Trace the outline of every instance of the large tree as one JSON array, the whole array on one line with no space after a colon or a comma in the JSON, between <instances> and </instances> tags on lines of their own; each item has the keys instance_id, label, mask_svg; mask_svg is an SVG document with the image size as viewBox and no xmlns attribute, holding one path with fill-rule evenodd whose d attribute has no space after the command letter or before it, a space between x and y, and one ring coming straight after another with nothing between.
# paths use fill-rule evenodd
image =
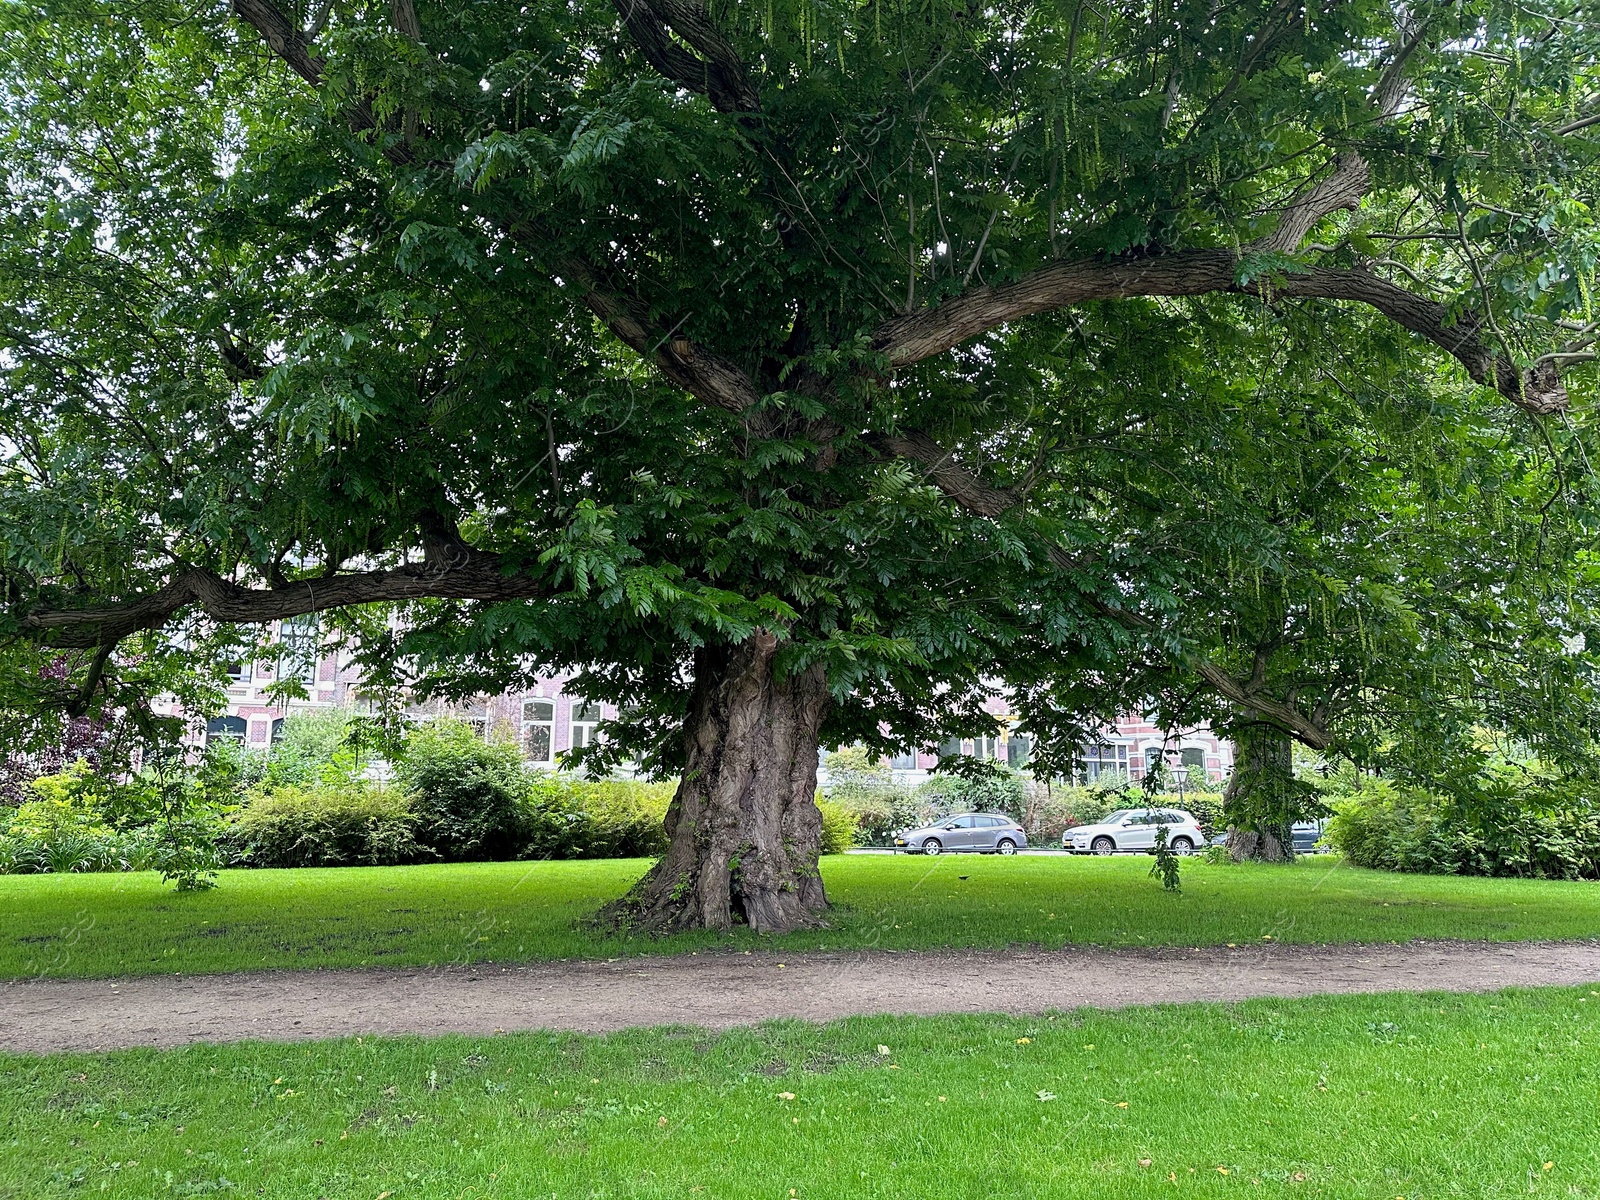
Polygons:
<instances>
[{"instance_id":1,"label":"large tree","mask_svg":"<svg viewBox=\"0 0 1600 1200\"><path fill-rule=\"evenodd\" d=\"M582 687L629 706L612 745L682 774L667 854L618 913L647 926L796 928L823 910L813 778L819 741L926 743L980 718L985 682L1039 632L1060 652L1118 638L1143 581L1110 571L1094 507L1052 482L1053 439L1066 418L1121 386L1099 372L1099 347L1133 322L1146 365L1177 365L1190 328L1226 329L1216 354L1270 335L1273 314L1294 311L1373 377L1420 361L1483 386L1514 425L1568 409L1562 369L1591 355L1592 228L1577 200L1591 165L1592 37L1575 2L1404 7L1382 2L1102 5L929 3L706 5L697 0L590 0L535 6L234 0L232 8L62 1L6 8L6 192L0 298L6 467L0 483L7 663L2 677L37 702L42 656L73 666L54 694L79 710L135 701L127 681L248 626L319 611L346 627L372 672L447 691L515 681L543 664L579 668ZM1237 704L1265 707L1267 689L1226 662L1180 648L1178 663ZM1030 386L1044 336L1080 348L1061 386ZM1198 382L1227 363L1189 360ZM402 605L399 623L361 607Z\"/></svg>"}]
</instances>

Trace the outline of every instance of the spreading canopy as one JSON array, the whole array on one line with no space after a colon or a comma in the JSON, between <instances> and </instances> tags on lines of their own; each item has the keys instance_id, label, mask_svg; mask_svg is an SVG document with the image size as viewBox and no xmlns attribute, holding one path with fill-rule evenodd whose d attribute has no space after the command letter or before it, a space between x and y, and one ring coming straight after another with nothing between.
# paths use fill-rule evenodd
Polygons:
<instances>
[{"instance_id":1,"label":"spreading canopy","mask_svg":"<svg viewBox=\"0 0 1600 1200\"><path fill-rule=\"evenodd\" d=\"M1147 421L1221 420L1203 396L1257 396L1262 372L1294 373L1303 405L1379 405L1391 378L1439 378L1455 413L1520 443L1543 444L1538 423L1567 419L1594 344L1595 33L1577 2L1131 4L926 2L718 4L665 0L518 5L234 0L231 7L55 0L6 9L6 187L0 255L0 542L8 691L83 709L138 700L177 658L212 649L230 629L318 611L346 628L372 673L459 691L507 684L554 664L631 709L613 745L668 766L692 757L676 730L694 711L731 737L707 678L755 670L826 681L812 737L922 743L979 720L988 677L1064 673L1135 635L1171 669L1301 735L1320 719L1201 624L1155 620L1167 581L1122 569L1142 477L1074 486L1071 433L1114 411L1128 436ZM1382 474L1360 476L1341 512L1390 502ZM1237 456L1239 429L1222 422L1209 444ZM1210 502L1234 508L1254 499L1231 481ZM1312 435L1315 455L1349 450ZM360 606L400 605L399 621Z\"/></svg>"}]
</instances>

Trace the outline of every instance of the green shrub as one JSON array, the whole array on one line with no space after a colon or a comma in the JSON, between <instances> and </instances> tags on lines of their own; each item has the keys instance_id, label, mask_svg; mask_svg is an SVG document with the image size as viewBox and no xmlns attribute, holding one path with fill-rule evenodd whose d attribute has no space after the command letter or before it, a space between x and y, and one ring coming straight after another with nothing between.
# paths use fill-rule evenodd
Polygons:
<instances>
[{"instance_id":1,"label":"green shrub","mask_svg":"<svg viewBox=\"0 0 1600 1200\"><path fill-rule=\"evenodd\" d=\"M518 857L536 859L561 859L658 856L667 849L663 822L676 785L635 781L592 781L560 772L534 776L520 805L521 846Z\"/></svg>"},{"instance_id":2,"label":"green shrub","mask_svg":"<svg viewBox=\"0 0 1600 1200\"><path fill-rule=\"evenodd\" d=\"M1195 816L1204 833L1208 838L1226 826L1223 816L1223 798L1221 793L1205 792L1185 792L1180 800L1176 793L1169 793L1159 798L1159 803L1185 809Z\"/></svg>"},{"instance_id":3,"label":"green shrub","mask_svg":"<svg viewBox=\"0 0 1600 1200\"><path fill-rule=\"evenodd\" d=\"M858 830L857 814L843 804L833 802L819 796L817 802L822 818L822 854L842 854L855 844Z\"/></svg>"},{"instance_id":4,"label":"green shrub","mask_svg":"<svg viewBox=\"0 0 1600 1200\"><path fill-rule=\"evenodd\" d=\"M929 820L955 813L977 811L1003 814L1020 821L1024 818L1026 796L1023 776L1010 768L995 764L980 774L966 775L936 775L917 788L917 795L926 810L923 819Z\"/></svg>"},{"instance_id":5,"label":"green shrub","mask_svg":"<svg viewBox=\"0 0 1600 1200\"><path fill-rule=\"evenodd\" d=\"M485 743L468 724L458 721L439 721L423 726L411 735L403 758L397 765L397 776L417 819L416 839L445 861L488 861L514 858L525 838L519 809L529 791L530 781L517 749L508 743Z\"/></svg>"},{"instance_id":6,"label":"green shrub","mask_svg":"<svg viewBox=\"0 0 1600 1200\"><path fill-rule=\"evenodd\" d=\"M922 811L922 804L911 790L895 784L888 765L863 746L853 745L828 753L826 760L828 782L818 795L849 815L852 826L851 837L855 844L889 846L894 831L914 825Z\"/></svg>"},{"instance_id":7,"label":"green shrub","mask_svg":"<svg viewBox=\"0 0 1600 1200\"><path fill-rule=\"evenodd\" d=\"M230 820L225 843L241 864L262 867L286 867L406 864L434 857L416 841L417 818L406 795L394 788L380 789L369 784L338 785L313 784L265 790L252 794Z\"/></svg>"},{"instance_id":8,"label":"green shrub","mask_svg":"<svg viewBox=\"0 0 1600 1200\"><path fill-rule=\"evenodd\" d=\"M72 835L100 836L112 832L105 813L108 785L81 760L61 773L33 779L29 787L35 798L26 801L10 811L8 833L44 842L57 841Z\"/></svg>"},{"instance_id":9,"label":"green shrub","mask_svg":"<svg viewBox=\"0 0 1600 1200\"><path fill-rule=\"evenodd\" d=\"M30 874L41 870L41 844L34 838L20 834L0 833L0 874Z\"/></svg>"},{"instance_id":10,"label":"green shrub","mask_svg":"<svg viewBox=\"0 0 1600 1200\"><path fill-rule=\"evenodd\" d=\"M1334 811L1326 832L1327 840L1355 865L1397 871L1560 879L1600 879L1600 809L1533 772L1502 766L1490 767L1474 785L1467 801L1380 779L1363 778L1351 790L1327 797Z\"/></svg>"},{"instance_id":11,"label":"green shrub","mask_svg":"<svg viewBox=\"0 0 1600 1200\"><path fill-rule=\"evenodd\" d=\"M831 788L824 794L827 802L850 815L854 828L854 842L859 845L886 846L891 844L893 832L920 824L926 808L912 790L890 784L876 790Z\"/></svg>"}]
</instances>

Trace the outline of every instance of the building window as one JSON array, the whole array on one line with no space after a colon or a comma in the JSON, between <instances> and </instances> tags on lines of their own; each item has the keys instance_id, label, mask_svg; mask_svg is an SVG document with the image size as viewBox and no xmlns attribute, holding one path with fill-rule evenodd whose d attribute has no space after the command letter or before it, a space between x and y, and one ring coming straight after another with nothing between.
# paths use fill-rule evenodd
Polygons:
<instances>
[{"instance_id":1,"label":"building window","mask_svg":"<svg viewBox=\"0 0 1600 1200\"><path fill-rule=\"evenodd\" d=\"M917 766L917 756L915 752L911 752L892 756L890 760L890 766L892 770L915 770Z\"/></svg>"},{"instance_id":2,"label":"building window","mask_svg":"<svg viewBox=\"0 0 1600 1200\"><path fill-rule=\"evenodd\" d=\"M1031 757L1031 737L1024 734L1011 734L1006 743L1006 760L1009 767L1020 770L1026 766Z\"/></svg>"},{"instance_id":3,"label":"building window","mask_svg":"<svg viewBox=\"0 0 1600 1200\"><path fill-rule=\"evenodd\" d=\"M308 685L316 683L321 653L320 623L316 613L285 619L280 626L280 653L277 670L278 679L296 679Z\"/></svg>"},{"instance_id":4,"label":"building window","mask_svg":"<svg viewBox=\"0 0 1600 1200\"><path fill-rule=\"evenodd\" d=\"M282 742L285 718L279 717L272 720L270 734L270 744L276 745Z\"/></svg>"},{"instance_id":5,"label":"building window","mask_svg":"<svg viewBox=\"0 0 1600 1200\"><path fill-rule=\"evenodd\" d=\"M973 740L973 756L981 760L992 760L998 757L999 742L996 737L978 737Z\"/></svg>"},{"instance_id":6,"label":"building window","mask_svg":"<svg viewBox=\"0 0 1600 1200\"><path fill-rule=\"evenodd\" d=\"M550 700L530 700L523 703L522 740L524 756L531 763L548 765L554 762L553 734L554 722L554 702Z\"/></svg>"},{"instance_id":7,"label":"building window","mask_svg":"<svg viewBox=\"0 0 1600 1200\"><path fill-rule=\"evenodd\" d=\"M1198 770L1203 774L1205 770L1205 751L1200 748L1188 747L1181 750L1181 761L1182 765L1193 770Z\"/></svg>"},{"instance_id":8,"label":"building window","mask_svg":"<svg viewBox=\"0 0 1600 1200\"><path fill-rule=\"evenodd\" d=\"M574 705L571 726L571 749L578 750L593 744L597 725L602 719L602 708L600 704L584 703Z\"/></svg>"},{"instance_id":9,"label":"building window","mask_svg":"<svg viewBox=\"0 0 1600 1200\"><path fill-rule=\"evenodd\" d=\"M962 740L958 738L946 739L940 746L939 751L940 756L946 758L952 758L961 756L963 752Z\"/></svg>"},{"instance_id":10,"label":"building window","mask_svg":"<svg viewBox=\"0 0 1600 1200\"><path fill-rule=\"evenodd\" d=\"M253 675L251 663L246 661L233 661L226 664L225 671L232 685L244 685L250 683Z\"/></svg>"},{"instance_id":11,"label":"building window","mask_svg":"<svg viewBox=\"0 0 1600 1200\"><path fill-rule=\"evenodd\" d=\"M1110 745L1092 745L1083 748L1080 755L1084 782L1092 782L1102 777L1116 775L1126 779L1129 774L1128 748L1126 744Z\"/></svg>"},{"instance_id":12,"label":"building window","mask_svg":"<svg viewBox=\"0 0 1600 1200\"><path fill-rule=\"evenodd\" d=\"M241 745L245 743L248 732L248 723L242 718L235 716L224 716L210 719L206 727L206 744L210 745L222 742L231 742Z\"/></svg>"}]
</instances>

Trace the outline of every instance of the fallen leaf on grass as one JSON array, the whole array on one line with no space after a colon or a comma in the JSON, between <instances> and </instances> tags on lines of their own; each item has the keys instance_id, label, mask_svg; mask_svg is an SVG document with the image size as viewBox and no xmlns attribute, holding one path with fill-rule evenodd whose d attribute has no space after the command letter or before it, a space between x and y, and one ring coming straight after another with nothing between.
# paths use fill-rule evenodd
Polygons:
<instances>
[{"instance_id":1,"label":"fallen leaf on grass","mask_svg":"<svg viewBox=\"0 0 1600 1200\"><path fill-rule=\"evenodd\" d=\"M796 1098L796 1094L791 1092L781 1092L776 1095L780 1100L791 1101Z\"/></svg>"},{"instance_id":2,"label":"fallen leaf on grass","mask_svg":"<svg viewBox=\"0 0 1600 1200\"><path fill-rule=\"evenodd\" d=\"M1042 1102L1054 1101L1058 1098L1055 1094L1046 1090L1040 1090L1036 1092L1037 1098Z\"/></svg>"},{"instance_id":3,"label":"fallen leaf on grass","mask_svg":"<svg viewBox=\"0 0 1600 1200\"><path fill-rule=\"evenodd\" d=\"M890 1048L886 1045L882 1044L878 1044L876 1050L877 1054L881 1056L888 1056L891 1052Z\"/></svg>"},{"instance_id":4,"label":"fallen leaf on grass","mask_svg":"<svg viewBox=\"0 0 1600 1200\"><path fill-rule=\"evenodd\" d=\"M1116 1108L1121 1109L1127 1109L1129 1106L1128 1102L1117 1102L1115 1105Z\"/></svg>"},{"instance_id":5,"label":"fallen leaf on grass","mask_svg":"<svg viewBox=\"0 0 1600 1200\"><path fill-rule=\"evenodd\" d=\"M1016 1044L1021 1045L1027 1045L1032 1043L1032 1039L1028 1037L1023 1037L1016 1039Z\"/></svg>"},{"instance_id":6,"label":"fallen leaf on grass","mask_svg":"<svg viewBox=\"0 0 1600 1200\"><path fill-rule=\"evenodd\" d=\"M664 1116L662 1116L657 1120L658 1127L663 1128L667 1127L668 1123L668 1119Z\"/></svg>"},{"instance_id":7,"label":"fallen leaf on grass","mask_svg":"<svg viewBox=\"0 0 1600 1200\"><path fill-rule=\"evenodd\" d=\"M1141 1158L1136 1161L1141 1168L1148 1168L1152 1165L1153 1160L1149 1158Z\"/></svg>"}]
</instances>

